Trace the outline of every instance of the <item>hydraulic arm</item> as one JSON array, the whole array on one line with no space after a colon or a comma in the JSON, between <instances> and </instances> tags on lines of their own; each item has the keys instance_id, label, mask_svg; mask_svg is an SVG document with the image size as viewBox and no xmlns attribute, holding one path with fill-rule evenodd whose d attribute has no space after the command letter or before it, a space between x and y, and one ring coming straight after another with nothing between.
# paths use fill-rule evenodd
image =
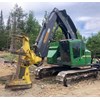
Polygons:
<instances>
[{"instance_id":1,"label":"hydraulic arm","mask_svg":"<svg viewBox=\"0 0 100 100\"><path fill-rule=\"evenodd\" d=\"M35 44L36 48L36 52L34 53L38 53L36 54L40 53L40 55L42 58L46 57L48 53L49 45L51 38L53 34L52 31L54 27L54 26L56 22L58 26L62 29L62 33L64 34L66 39L77 39L77 30L74 24L69 16L69 14L68 16L65 10L60 11L56 8L53 9L53 10L48 17L48 18L43 25L43 26L36 40Z\"/></svg>"}]
</instances>

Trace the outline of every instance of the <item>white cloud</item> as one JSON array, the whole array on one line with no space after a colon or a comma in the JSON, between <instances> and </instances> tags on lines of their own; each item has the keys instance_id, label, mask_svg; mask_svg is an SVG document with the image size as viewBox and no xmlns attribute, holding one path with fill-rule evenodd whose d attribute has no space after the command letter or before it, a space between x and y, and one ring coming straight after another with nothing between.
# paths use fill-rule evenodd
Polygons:
<instances>
[{"instance_id":1,"label":"white cloud","mask_svg":"<svg viewBox=\"0 0 100 100\"><path fill-rule=\"evenodd\" d=\"M91 16L93 17L87 16L82 16L77 18L76 19L76 23L78 23L78 27L77 27L82 35L83 36L88 37L92 35L90 34L96 34L99 30L100 32L100 18L96 16Z\"/></svg>"},{"instance_id":2,"label":"white cloud","mask_svg":"<svg viewBox=\"0 0 100 100\"><path fill-rule=\"evenodd\" d=\"M75 20L80 21L86 21L91 19L91 17L85 16L81 16L83 17L79 17Z\"/></svg>"},{"instance_id":3,"label":"white cloud","mask_svg":"<svg viewBox=\"0 0 100 100\"><path fill-rule=\"evenodd\" d=\"M86 21L85 25L84 29L85 27L85 30L98 31L100 30L100 18L95 18L95 17L91 19Z\"/></svg>"}]
</instances>

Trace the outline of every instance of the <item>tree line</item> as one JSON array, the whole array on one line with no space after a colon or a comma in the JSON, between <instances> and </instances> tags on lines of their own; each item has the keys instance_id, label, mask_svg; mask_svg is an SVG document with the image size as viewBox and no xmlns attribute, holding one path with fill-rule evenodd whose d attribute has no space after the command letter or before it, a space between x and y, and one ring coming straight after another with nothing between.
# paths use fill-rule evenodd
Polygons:
<instances>
[{"instance_id":1,"label":"tree line","mask_svg":"<svg viewBox=\"0 0 100 100\"><path fill-rule=\"evenodd\" d=\"M3 12L1 9L0 16L0 50L6 50L10 48L11 42L11 38L12 34L23 34L23 33L29 37L31 46L33 43L34 45L34 43L41 28L41 26L37 20L34 15L34 12L32 11L30 11L27 13L24 12L23 9L16 4L9 14L9 16L7 20L7 24L5 25L4 23ZM93 54L98 53L96 52L100 53L100 32L97 33L97 34L90 37L86 40L86 38L81 36L80 32L78 30L78 34L77 32L79 38L84 40L86 41L86 45L87 47L92 53ZM57 40L58 41L59 39L63 39L64 37L60 28L58 28L55 33L53 37L53 40ZM48 15L47 16L47 12L45 12L44 18L47 19ZM43 22L45 22L44 19Z\"/></svg>"},{"instance_id":2,"label":"tree line","mask_svg":"<svg viewBox=\"0 0 100 100\"><path fill-rule=\"evenodd\" d=\"M23 34L23 33L29 37L30 38L30 42L31 44L34 43L37 36L40 30L40 26L41 27L39 23L36 19L34 15L33 11L29 11L29 13L25 13L21 7L20 7L16 4L9 14L8 21L7 19L7 23L8 24L4 25L3 12L1 9L0 16L0 50L10 49L8 48L10 48L11 38L12 34Z\"/></svg>"},{"instance_id":3,"label":"tree line","mask_svg":"<svg viewBox=\"0 0 100 100\"><path fill-rule=\"evenodd\" d=\"M88 38L86 45L88 49L92 52L92 55L96 55L96 56L100 57L100 32L96 33L98 34L92 35L92 36Z\"/></svg>"}]
</instances>

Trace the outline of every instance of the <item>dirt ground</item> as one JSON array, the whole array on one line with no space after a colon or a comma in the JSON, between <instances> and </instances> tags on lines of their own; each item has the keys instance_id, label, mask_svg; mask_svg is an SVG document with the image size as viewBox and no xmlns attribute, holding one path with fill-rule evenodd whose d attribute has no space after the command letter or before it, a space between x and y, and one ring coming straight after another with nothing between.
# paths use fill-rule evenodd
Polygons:
<instances>
[{"instance_id":1,"label":"dirt ground","mask_svg":"<svg viewBox=\"0 0 100 100\"><path fill-rule=\"evenodd\" d=\"M51 77L40 80L35 80L33 76L32 78L33 82L32 88L24 90L13 91L6 89L5 90L5 85L4 83L0 81L0 96L7 97L16 97L14 96L21 97L38 97L42 96L43 97L53 97L51 96L55 97L59 96L64 97L62 96L67 97L71 97L76 96L74 97L93 96L100 96L100 80L92 80L94 79L82 81L78 83L71 86L67 87L62 86L62 85L55 82L55 77ZM0 58L0 77L8 75L10 75L15 72L15 68L14 66L10 64L6 64L4 63L4 59L2 58ZM0 51L0 55L3 55L2 51L1 53Z\"/></svg>"}]
</instances>

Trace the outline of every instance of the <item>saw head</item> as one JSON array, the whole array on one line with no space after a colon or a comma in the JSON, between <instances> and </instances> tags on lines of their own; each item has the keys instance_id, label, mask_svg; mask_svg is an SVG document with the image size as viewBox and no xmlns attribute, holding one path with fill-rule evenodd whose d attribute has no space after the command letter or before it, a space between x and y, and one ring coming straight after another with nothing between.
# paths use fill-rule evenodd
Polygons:
<instances>
[{"instance_id":1,"label":"saw head","mask_svg":"<svg viewBox=\"0 0 100 100\"><path fill-rule=\"evenodd\" d=\"M17 90L28 89L32 87L32 83L30 82L31 83L27 83L27 81L20 79L16 79L14 80L13 80L9 82L6 83L5 87L6 89Z\"/></svg>"}]
</instances>

